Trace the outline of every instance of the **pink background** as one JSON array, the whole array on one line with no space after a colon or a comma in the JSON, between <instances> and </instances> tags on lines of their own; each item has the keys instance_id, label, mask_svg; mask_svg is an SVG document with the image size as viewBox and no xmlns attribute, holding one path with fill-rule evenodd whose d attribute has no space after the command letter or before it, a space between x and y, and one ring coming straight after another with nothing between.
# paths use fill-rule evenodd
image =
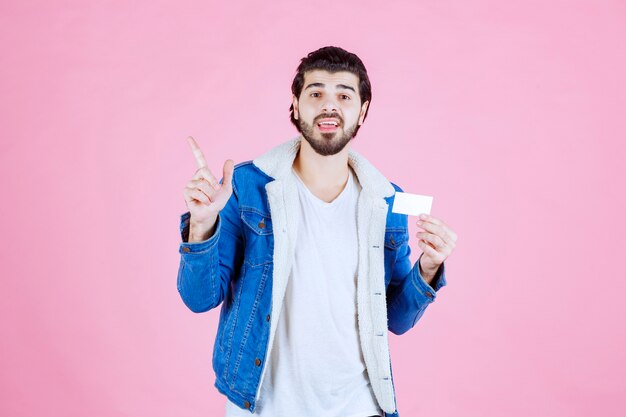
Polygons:
<instances>
[{"instance_id":1,"label":"pink background","mask_svg":"<svg viewBox=\"0 0 626 417\"><path fill-rule=\"evenodd\" d=\"M288 117L291 82L300 58L321 46L336 45L358 54L368 69L374 89L370 113L353 146L407 191L434 196L433 213L459 234L456 250L447 261L448 283L414 329L402 336L390 335L400 416L619 416L626 406L625 292L624 253L626 90L626 6L620 1L411 1L326 3L282 1L227 5L223 2L103 1L33 2L12 0L0 4L0 101L1 266L0 416L221 416L226 399L216 391L210 361L219 310L197 315L185 308L176 290L180 215L186 210L182 190L197 168L184 137L193 134L219 177L224 160L247 161L297 134ZM414 262L418 255L414 222L410 223Z\"/></svg>"}]
</instances>

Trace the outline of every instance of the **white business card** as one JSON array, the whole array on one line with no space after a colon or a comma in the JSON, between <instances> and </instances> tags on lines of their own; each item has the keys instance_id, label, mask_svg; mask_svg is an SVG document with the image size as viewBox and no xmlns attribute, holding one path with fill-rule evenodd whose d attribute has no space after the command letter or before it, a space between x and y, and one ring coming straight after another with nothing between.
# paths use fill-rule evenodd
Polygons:
<instances>
[{"instance_id":1,"label":"white business card","mask_svg":"<svg viewBox=\"0 0 626 417\"><path fill-rule=\"evenodd\" d=\"M429 214L432 206L433 196L420 195L402 192L395 192L394 202L392 208L392 213L397 213L417 216L422 213Z\"/></svg>"}]
</instances>

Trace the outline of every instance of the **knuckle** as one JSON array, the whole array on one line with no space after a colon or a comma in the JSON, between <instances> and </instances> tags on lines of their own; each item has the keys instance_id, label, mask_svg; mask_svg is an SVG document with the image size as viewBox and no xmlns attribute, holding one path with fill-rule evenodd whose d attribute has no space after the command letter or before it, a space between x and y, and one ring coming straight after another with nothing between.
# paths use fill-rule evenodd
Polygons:
<instances>
[{"instance_id":1,"label":"knuckle","mask_svg":"<svg viewBox=\"0 0 626 417\"><path fill-rule=\"evenodd\" d=\"M204 195L204 194L197 190L194 190L194 196L197 200L201 201L206 202L206 198Z\"/></svg>"},{"instance_id":2,"label":"knuckle","mask_svg":"<svg viewBox=\"0 0 626 417\"><path fill-rule=\"evenodd\" d=\"M202 190L208 195L212 195L216 192L215 191L211 185L209 183L205 182L202 184L203 188Z\"/></svg>"}]
</instances>

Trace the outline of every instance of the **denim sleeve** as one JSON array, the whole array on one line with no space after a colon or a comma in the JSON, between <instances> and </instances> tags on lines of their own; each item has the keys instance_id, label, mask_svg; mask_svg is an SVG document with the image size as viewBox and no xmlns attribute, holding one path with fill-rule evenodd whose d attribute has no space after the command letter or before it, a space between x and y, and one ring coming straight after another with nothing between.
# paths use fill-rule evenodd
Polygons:
<instances>
[{"instance_id":1,"label":"denim sleeve","mask_svg":"<svg viewBox=\"0 0 626 417\"><path fill-rule=\"evenodd\" d=\"M218 216L214 233L209 239L199 242L188 242L190 212L181 215L180 224L181 242L179 247L180 259L177 281L178 292L186 306L192 311L198 313L210 310L218 306L223 300L231 280L239 269L243 256L243 242L235 181L233 177L233 192L226 205L220 212Z\"/></svg>"},{"instance_id":2,"label":"denim sleeve","mask_svg":"<svg viewBox=\"0 0 626 417\"><path fill-rule=\"evenodd\" d=\"M387 289L388 328L393 333L399 335L411 329L423 314L428 305L435 301L437 291L442 287L447 285L445 275L445 261L439 268L430 286L421 275L419 269L419 259L411 267L409 239L408 235L403 244L399 247L390 282Z\"/></svg>"}]
</instances>

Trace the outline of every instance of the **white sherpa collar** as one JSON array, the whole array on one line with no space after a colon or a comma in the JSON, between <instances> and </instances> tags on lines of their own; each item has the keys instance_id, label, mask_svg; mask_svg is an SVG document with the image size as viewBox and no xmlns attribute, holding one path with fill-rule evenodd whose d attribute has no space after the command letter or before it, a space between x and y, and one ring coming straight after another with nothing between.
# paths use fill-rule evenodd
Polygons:
<instances>
[{"instance_id":1,"label":"white sherpa collar","mask_svg":"<svg viewBox=\"0 0 626 417\"><path fill-rule=\"evenodd\" d=\"M275 179L281 179L289 175L295 158L300 147L303 136L300 135L269 150L269 151L253 160L253 164L269 176ZM375 196L382 198L391 196L395 193L395 189L379 170L372 165L366 158L353 149L349 149L348 162L356 174L363 191L367 192Z\"/></svg>"}]
</instances>

